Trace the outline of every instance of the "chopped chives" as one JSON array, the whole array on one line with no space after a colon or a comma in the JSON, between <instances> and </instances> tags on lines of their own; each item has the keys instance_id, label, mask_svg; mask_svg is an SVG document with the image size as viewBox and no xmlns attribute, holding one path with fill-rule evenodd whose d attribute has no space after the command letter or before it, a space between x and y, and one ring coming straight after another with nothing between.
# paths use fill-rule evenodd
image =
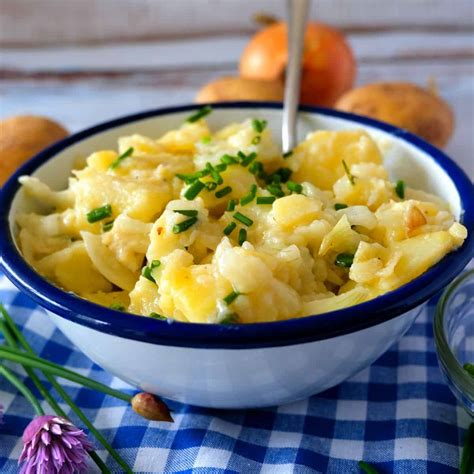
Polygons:
<instances>
[{"instance_id":1,"label":"chopped chives","mask_svg":"<svg viewBox=\"0 0 474 474\"><path fill-rule=\"evenodd\" d=\"M221 319L220 324L225 325L233 324L237 324L239 322L238 315L235 313L228 313Z\"/></svg>"},{"instance_id":2,"label":"chopped chives","mask_svg":"<svg viewBox=\"0 0 474 474\"><path fill-rule=\"evenodd\" d=\"M398 180L395 187L395 191L397 195L400 199L404 199L405 195L405 182L402 180Z\"/></svg>"},{"instance_id":3,"label":"chopped chives","mask_svg":"<svg viewBox=\"0 0 474 474\"><path fill-rule=\"evenodd\" d=\"M204 106L206 107L203 107L193 114L186 119L186 122L191 123L193 123L197 121L211 113L212 109L212 107L208 106Z\"/></svg>"},{"instance_id":4,"label":"chopped chives","mask_svg":"<svg viewBox=\"0 0 474 474\"><path fill-rule=\"evenodd\" d=\"M152 274L152 270L159 267L161 264L160 260L153 260L150 265L143 268L141 273L143 277L147 278L150 282L156 283L156 282Z\"/></svg>"},{"instance_id":5,"label":"chopped chives","mask_svg":"<svg viewBox=\"0 0 474 474\"><path fill-rule=\"evenodd\" d=\"M230 235L236 227L238 225L234 222L230 222L224 229L224 231L223 231L226 236Z\"/></svg>"},{"instance_id":6,"label":"chopped chives","mask_svg":"<svg viewBox=\"0 0 474 474\"><path fill-rule=\"evenodd\" d=\"M238 242L241 247L246 240L247 240L247 233L246 229L242 228L239 230L238 241Z\"/></svg>"},{"instance_id":7,"label":"chopped chives","mask_svg":"<svg viewBox=\"0 0 474 474\"><path fill-rule=\"evenodd\" d=\"M114 221L112 220L107 222L102 225L102 230L103 232L107 232L111 230L113 227Z\"/></svg>"},{"instance_id":8,"label":"chopped chives","mask_svg":"<svg viewBox=\"0 0 474 474\"><path fill-rule=\"evenodd\" d=\"M267 121L265 120L263 120L253 119L251 125L252 123L252 128L258 133L262 133L264 129L265 129L267 125Z\"/></svg>"},{"instance_id":9,"label":"chopped chives","mask_svg":"<svg viewBox=\"0 0 474 474\"><path fill-rule=\"evenodd\" d=\"M379 472L372 466L364 461L360 460L358 463L359 468L365 473L368 474L379 474Z\"/></svg>"},{"instance_id":10,"label":"chopped chives","mask_svg":"<svg viewBox=\"0 0 474 474\"><path fill-rule=\"evenodd\" d=\"M354 254L348 253L341 253L336 256L335 263L335 265L341 267L346 268L350 268L353 262L354 258Z\"/></svg>"},{"instance_id":11,"label":"chopped chives","mask_svg":"<svg viewBox=\"0 0 474 474\"><path fill-rule=\"evenodd\" d=\"M188 200L192 200L196 198L196 197L201 191L205 186L205 184L199 180L197 180L191 184L187 189L184 194L184 197Z\"/></svg>"},{"instance_id":12,"label":"chopped chives","mask_svg":"<svg viewBox=\"0 0 474 474\"><path fill-rule=\"evenodd\" d=\"M249 172L252 174L258 176L256 177L260 177L263 171L263 165L261 162L255 161L249 166Z\"/></svg>"},{"instance_id":13,"label":"chopped chives","mask_svg":"<svg viewBox=\"0 0 474 474\"><path fill-rule=\"evenodd\" d=\"M220 158L221 162L222 162L227 165L233 164L237 164L238 162L238 160L234 157L230 155L226 154L225 154Z\"/></svg>"},{"instance_id":14,"label":"chopped chives","mask_svg":"<svg viewBox=\"0 0 474 474\"><path fill-rule=\"evenodd\" d=\"M296 193L301 194L303 190L303 186L301 184L293 182L294 181L289 181L285 184L287 184L287 188L291 191Z\"/></svg>"},{"instance_id":15,"label":"chopped chives","mask_svg":"<svg viewBox=\"0 0 474 474\"><path fill-rule=\"evenodd\" d=\"M293 155L293 151L291 150L290 150L286 152L282 155L284 159L286 159Z\"/></svg>"},{"instance_id":16,"label":"chopped chives","mask_svg":"<svg viewBox=\"0 0 474 474\"><path fill-rule=\"evenodd\" d=\"M226 211L234 211L235 208L237 203L237 200L233 199L230 199L227 205Z\"/></svg>"},{"instance_id":17,"label":"chopped chives","mask_svg":"<svg viewBox=\"0 0 474 474\"><path fill-rule=\"evenodd\" d=\"M168 319L164 316L160 314L155 312L151 312L149 315L149 317L160 320L166 320Z\"/></svg>"},{"instance_id":18,"label":"chopped chives","mask_svg":"<svg viewBox=\"0 0 474 474\"><path fill-rule=\"evenodd\" d=\"M259 144L261 140L261 136L259 135L258 135L253 138L251 143L254 145L255 145Z\"/></svg>"},{"instance_id":19,"label":"chopped chives","mask_svg":"<svg viewBox=\"0 0 474 474\"><path fill-rule=\"evenodd\" d=\"M172 230L173 233L177 234L185 231L195 224L198 220L199 219L195 216L177 224L173 225Z\"/></svg>"},{"instance_id":20,"label":"chopped chives","mask_svg":"<svg viewBox=\"0 0 474 474\"><path fill-rule=\"evenodd\" d=\"M246 158L245 152L244 154L240 149L237 153L237 156L242 160Z\"/></svg>"},{"instance_id":21,"label":"chopped chives","mask_svg":"<svg viewBox=\"0 0 474 474\"><path fill-rule=\"evenodd\" d=\"M234 218L243 224L249 227L253 224L253 220L239 212L236 212L233 216Z\"/></svg>"},{"instance_id":22,"label":"chopped chives","mask_svg":"<svg viewBox=\"0 0 474 474\"><path fill-rule=\"evenodd\" d=\"M239 292L233 291L223 298L223 300L228 306L234 302L239 295L240 297L241 293Z\"/></svg>"},{"instance_id":23,"label":"chopped chives","mask_svg":"<svg viewBox=\"0 0 474 474\"><path fill-rule=\"evenodd\" d=\"M349 168L345 160L342 160L342 165L343 163L344 170L349 180L352 185L355 185L355 178L351 173Z\"/></svg>"},{"instance_id":24,"label":"chopped chives","mask_svg":"<svg viewBox=\"0 0 474 474\"><path fill-rule=\"evenodd\" d=\"M212 139L211 136L206 136L201 138L201 143L205 144L209 144L210 143Z\"/></svg>"},{"instance_id":25,"label":"chopped chives","mask_svg":"<svg viewBox=\"0 0 474 474\"><path fill-rule=\"evenodd\" d=\"M198 211L196 210L173 210L173 212L178 213L182 215L190 217L194 217L198 215Z\"/></svg>"},{"instance_id":26,"label":"chopped chives","mask_svg":"<svg viewBox=\"0 0 474 474\"><path fill-rule=\"evenodd\" d=\"M197 178L195 174L187 174L177 173L175 176L186 183L188 185L193 183Z\"/></svg>"},{"instance_id":27,"label":"chopped chives","mask_svg":"<svg viewBox=\"0 0 474 474\"><path fill-rule=\"evenodd\" d=\"M209 170L205 169L204 169L195 173L194 175L196 179L203 177L204 177L210 174Z\"/></svg>"},{"instance_id":28,"label":"chopped chives","mask_svg":"<svg viewBox=\"0 0 474 474\"><path fill-rule=\"evenodd\" d=\"M115 160L110 164L109 169L114 169L125 159L133 154L134 150L134 148L133 147L129 147L125 152L118 156L116 160Z\"/></svg>"},{"instance_id":29,"label":"chopped chives","mask_svg":"<svg viewBox=\"0 0 474 474\"><path fill-rule=\"evenodd\" d=\"M205 183L206 189L209 191L213 191L217 188L218 184L212 181L210 181Z\"/></svg>"},{"instance_id":30,"label":"chopped chives","mask_svg":"<svg viewBox=\"0 0 474 474\"><path fill-rule=\"evenodd\" d=\"M222 172L226 170L227 168L227 164L223 163L216 165L215 168L218 172Z\"/></svg>"},{"instance_id":31,"label":"chopped chives","mask_svg":"<svg viewBox=\"0 0 474 474\"><path fill-rule=\"evenodd\" d=\"M101 220L111 216L112 214L112 209L110 204L106 204L106 205L96 208L92 210L86 214L87 221L90 223L94 223Z\"/></svg>"},{"instance_id":32,"label":"chopped chives","mask_svg":"<svg viewBox=\"0 0 474 474\"><path fill-rule=\"evenodd\" d=\"M241 165L245 167L249 165L253 161L257 158L257 154L253 152L243 158L241 162Z\"/></svg>"},{"instance_id":33,"label":"chopped chives","mask_svg":"<svg viewBox=\"0 0 474 474\"><path fill-rule=\"evenodd\" d=\"M240 204L243 206L250 203L255 198L257 190L257 187L254 183L253 185L251 185L250 191L240 199Z\"/></svg>"},{"instance_id":34,"label":"chopped chives","mask_svg":"<svg viewBox=\"0 0 474 474\"><path fill-rule=\"evenodd\" d=\"M219 173L213 166L211 163L207 162L206 165L206 169L209 170L210 174L215 182L219 185L223 183L223 180Z\"/></svg>"},{"instance_id":35,"label":"chopped chives","mask_svg":"<svg viewBox=\"0 0 474 474\"><path fill-rule=\"evenodd\" d=\"M291 177L292 171L290 168L280 168L272 175L274 179L278 177L279 177L279 179L282 183L286 183L289 179Z\"/></svg>"},{"instance_id":36,"label":"chopped chives","mask_svg":"<svg viewBox=\"0 0 474 474\"><path fill-rule=\"evenodd\" d=\"M119 303L113 303L109 305L109 308L118 311L123 311L125 310L125 306L123 304Z\"/></svg>"},{"instance_id":37,"label":"chopped chives","mask_svg":"<svg viewBox=\"0 0 474 474\"><path fill-rule=\"evenodd\" d=\"M262 205L273 204L273 203L276 199L276 197L274 196L260 196L256 198L256 203Z\"/></svg>"},{"instance_id":38,"label":"chopped chives","mask_svg":"<svg viewBox=\"0 0 474 474\"><path fill-rule=\"evenodd\" d=\"M474 364L472 363L465 363L463 366L463 368L470 376L474 378Z\"/></svg>"},{"instance_id":39,"label":"chopped chives","mask_svg":"<svg viewBox=\"0 0 474 474\"><path fill-rule=\"evenodd\" d=\"M221 190L216 191L215 195L217 198L221 198L232 192L232 188L230 186L226 186L226 187L219 189Z\"/></svg>"},{"instance_id":40,"label":"chopped chives","mask_svg":"<svg viewBox=\"0 0 474 474\"><path fill-rule=\"evenodd\" d=\"M285 194L281 188L282 187L278 184L271 184L267 186L267 190L273 195L277 197L281 197L285 196Z\"/></svg>"},{"instance_id":41,"label":"chopped chives","mask_svg":"<svg viewBox=\"0 0 474 474\"><path fill-rule=\"evenodd\" d=\"M344 209L348 207L348 205L343 203L336 203L334 206L335 210L339 210Z\"/></svg>"}]
</instances>

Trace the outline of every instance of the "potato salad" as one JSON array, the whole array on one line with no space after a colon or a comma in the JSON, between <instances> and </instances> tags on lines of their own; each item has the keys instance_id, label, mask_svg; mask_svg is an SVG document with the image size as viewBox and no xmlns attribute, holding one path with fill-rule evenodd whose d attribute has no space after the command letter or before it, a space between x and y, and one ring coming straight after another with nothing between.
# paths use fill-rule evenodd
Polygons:
<instances>
[{"instance_id":1,"label":"potato salad","mask_svg":"<svg viewBox=\"0 0 474 474\"><path fill-rule=\"evenodd\" d=\"M117 150L97 150L73 170L66 190L54 191L35 177L20 177L24 192L38 205L36 211L17 215L19 245L26 260L43 276L66 291L109 308L148 317L198 323L239 324L282 320L323 313L361 303L397 288L417 277L462 244L467 235L466 227L456 221L447 203L435 196L409 187L401 180L391 181L383 164L382 152L376 142L363 130L315 131L288 153L282 154L265 121L256 116L211 132L204 118L213 111L208 106L191 115L179 128L153 139L138 134L119 138Z\"/></svg>"}]
</instances>

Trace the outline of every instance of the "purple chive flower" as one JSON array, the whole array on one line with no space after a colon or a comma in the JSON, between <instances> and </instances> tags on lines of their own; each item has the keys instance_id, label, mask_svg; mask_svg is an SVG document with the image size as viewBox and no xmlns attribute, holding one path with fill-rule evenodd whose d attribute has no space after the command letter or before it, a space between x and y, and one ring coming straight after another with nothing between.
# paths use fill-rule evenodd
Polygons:
<instances>
[{"instance_id":1,"label":"purple chive flower","mask_svg":"<svg viewBox=\"0 0 474 474\"><path fill-rule=\"evenodd\" d=\"M3 407L2 403L0 403L0 424L4 423L3 422L3 415L4 405Z\"/></svg>"},{"instance_id":2,"label":"purple chive flower","mask_svg":"<svg viewBox=\"0 0 474 474\"><path fill-rule=\"evenodd\" d=\"M86 459L87 452L93 449L84 432L65 419L57 416L46 415L37 417L28 425L23 434L23 441L24 445L18 463L24 463L19 474L32 474L36 473L47 474L76 474L86 472L87 468Z\"/></svg>"}]
</instances>

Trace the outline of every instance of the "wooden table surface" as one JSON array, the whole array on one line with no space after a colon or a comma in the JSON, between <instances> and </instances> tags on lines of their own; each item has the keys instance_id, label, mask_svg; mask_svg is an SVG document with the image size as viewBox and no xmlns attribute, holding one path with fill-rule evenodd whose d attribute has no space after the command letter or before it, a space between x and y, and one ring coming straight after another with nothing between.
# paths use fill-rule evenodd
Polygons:
<instances>
[{"instance_id":1,"label":"wooden table surface","mask_svg":"<svg viewBox=\"0 0 474 474\"><path fill-rule=\"evenodd\" d=\"M160 1L144 0L70 0L63 2L56 0L0 0L0 117L23 113L45 114L62 122L73 132L111 118L141 110L190 102L201 85L218 76L236 74L239 56L249 37L256 28L250 19L258 9L284 16L284 1L193 0ZM358 61L358 84L382 80L408 80L424 85L431 77L436 80L441 94L453 107L456 117L456 131L446 151L474 178L473 139L474 119L474 2L470 0L402 0L395 2L380 0L313 1L312 16L339 26L346 32Z\"/></svg>"}]
</instances>

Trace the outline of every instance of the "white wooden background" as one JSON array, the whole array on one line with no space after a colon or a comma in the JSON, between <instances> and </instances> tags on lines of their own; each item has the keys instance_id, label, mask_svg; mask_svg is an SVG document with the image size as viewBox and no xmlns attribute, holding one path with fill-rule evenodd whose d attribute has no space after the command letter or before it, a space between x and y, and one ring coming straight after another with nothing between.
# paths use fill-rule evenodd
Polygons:
<instances>
[{"instance_id":1,"label":"white wooden background","mask_svg":"<svg viewBox=\"0 0 474 474\"><path fill-rule=\"evenodd\" d=\"M21 113L35 113L47 115L61 121L72 131L121 115L145 109L190 102L199 87L212 78L236 73L239 56L249 37L257 28L252 18L258 11L284 17L286 3L282 0L0 0L0 117ZM457 122L455 134L446 151L474 177L474 0L312 0L312 18L338 26L346 32L358 60L358 84L382 80L408 80L424 85L430 77L436 79L442 96L454 107Z\"/></svg>"}]
</instances>

